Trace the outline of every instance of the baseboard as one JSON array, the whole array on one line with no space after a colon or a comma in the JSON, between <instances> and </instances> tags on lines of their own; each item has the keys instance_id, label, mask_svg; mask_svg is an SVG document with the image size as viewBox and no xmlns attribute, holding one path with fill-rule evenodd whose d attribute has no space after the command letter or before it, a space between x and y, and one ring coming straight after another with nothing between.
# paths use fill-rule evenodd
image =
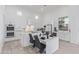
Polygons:
<instances>
[{"instance_id":1,"label":"baseboard","mask_svg":"<svg viewBox=\"0 0 79 59\"><path fill-rule=\"evenodd\" d=\"M16 40L19 40L19 38L13 37L11 38L6 38L5 37L4 42Z\"/></svg>"},{"instance_id":2,"label":"baseboard","mask_svg":"<svg viewBox=\"0 0 79 59\"><path fill-rule=\"evenodd\" d=\"M79 45L79 42L71 41L69 42L75 44Z\"/></svg>"}]
</instances>

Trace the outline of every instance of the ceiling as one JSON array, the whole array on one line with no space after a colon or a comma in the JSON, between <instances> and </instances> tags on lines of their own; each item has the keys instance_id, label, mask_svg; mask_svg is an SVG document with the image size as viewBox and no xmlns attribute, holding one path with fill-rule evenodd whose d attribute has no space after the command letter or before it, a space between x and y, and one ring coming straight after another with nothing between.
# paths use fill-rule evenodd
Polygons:
<instances>
[{"instance_id":1,"label":"ceiling","mask_svg":"<svg viewBox=\"0 0 79 59\"><path fill-rule=\"evenodd\" d=\"M61 7L63 6L60 5L8 5L6 6L14 7L18 7L26 10L33 13L46 14L44 13L52 12L56 10Z\"/></svg>"},{"instance_id":2,"label":"ceiling","mask_svg":"<svg viewBox=\"0 0 79 59\"><path fill-rule=\"evenodd\" d=\"M31 11L29 12L39 13L44 14L42 13L52 12L57 9L61 7L62 6L54 5L30 5L26 6L19 6L25 9Z\"/></svg>"}]
</instances>

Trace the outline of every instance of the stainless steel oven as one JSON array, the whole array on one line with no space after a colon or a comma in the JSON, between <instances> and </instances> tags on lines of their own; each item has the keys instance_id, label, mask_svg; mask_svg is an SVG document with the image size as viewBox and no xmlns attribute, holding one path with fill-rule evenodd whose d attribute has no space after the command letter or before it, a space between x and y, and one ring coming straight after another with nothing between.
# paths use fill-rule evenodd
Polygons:
<instances>
[{"instance_id":1,"label":"stainless steel oven","mask_svg":"<svg viewBox=\"0 0 79 59\"><path fill-rule=\"evenodd\" d=\"M10 37L14 37L14 32L7 32L7 35L5 36Z\"/></svg>"}]
</instances>

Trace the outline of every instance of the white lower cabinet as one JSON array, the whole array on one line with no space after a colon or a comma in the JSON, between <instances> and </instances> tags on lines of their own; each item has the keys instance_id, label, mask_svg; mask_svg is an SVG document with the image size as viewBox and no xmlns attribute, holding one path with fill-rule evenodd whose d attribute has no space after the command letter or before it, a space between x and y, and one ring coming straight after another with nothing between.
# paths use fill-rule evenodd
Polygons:
<instances>
[{"instance_id":1,"label":"white lower cabinet","mask_svg":"<svg viewBox=\"0 0 79 59\"><path fill-rule=\"evenodd\" d=\"M31 45L30 41L29 43L30 39L28 33L24 34L23 34L21 38L21 43L23 47L25 47Z\"/></svg>"},{"instance_id":2,"label":"white lower cabinet","mask_svg":"<svg viewBox=\"0 0 79 59\"><path fill-rule=\"evenodd\" d=\"M58 37L53 37L55 38L52 38L48 40L47 39L46 46L46 54L52 54L57 50L59 49L59 41Z\"/></svg>"},{"instance_id":3,"label":"white lower cabinet","mask_svg":"<svg viewBox=\"0 0 79 59\"><path fill-rule=\"evenodd\" d=\"M67 31L59 31L58 34L59 39L67 41L70 41L70 37L72 37L70 35L71 33Z\"/></svg>"}]
</instances>

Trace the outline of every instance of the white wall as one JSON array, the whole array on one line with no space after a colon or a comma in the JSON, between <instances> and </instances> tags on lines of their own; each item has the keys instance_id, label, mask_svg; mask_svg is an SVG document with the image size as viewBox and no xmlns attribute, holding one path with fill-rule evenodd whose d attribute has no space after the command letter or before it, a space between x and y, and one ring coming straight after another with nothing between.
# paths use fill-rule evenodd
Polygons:
<instances>
[{"instance_id":1,"label":"white wall","mask_svg":"<svg viewBox=\"0 0 79 59\"><path fill-rule=\"evenodd\" d=\"M79 6L73 6L72 8L71 6L70 14L71 16L70 15L71 19L71 42L74 43L79 44Z\"/></svg>"},{"instance_id":2,"label":"white wall","mask_svg":"<svg viewBox=\"0 0 79 59\"><path fill-rule=\"evenodd\" d=\"M62 17L65 16L69 16L70 20L70 26L69 24L71 31L71 35L70 33L71 37L70 41L73 43L74 43L78 44L79 42L79 25L78 27L79 23L78 25L79 21L79 6L61 6L60 8L56 9L57 10L50 12L52 13L47 13L45 16L46 19L44 20L46 24L47 23L51 23L53 19L54 25L54 26L58 26L57 22L58 24L58 18L62 16ZM47 15L48 15L48 16L47 17ZM51 18L52 18L52 19L51 20Z\"/></svg>"},{"instance_id":3,"label":"white wall","mask_svg":"<svg viewBox=\"0 0 79 59\"><path fill-rule=\"evenodd\" d=\"M1 53L3 45L4 41L3 43L4 35L4 28L3 19L4 7L5 6L0 6L0 53Z\"/></svg>"},{"instance_id":4,"label":"white wall","mask_svg":"<svg viewBox=\"0 0 79 59\"><path fill-rule=\"evenodd\" d=\"M25 10L21 8L9 6L6 6L6 10L5 21L5 25L11 23L15 25L15 28L25 28L25 26L27 23L27 21L31 19L31 17L29 13ZM17 11L21 11L22 12L22 16L18 16L17 13Z\"/></svg>"}]
</instances>

